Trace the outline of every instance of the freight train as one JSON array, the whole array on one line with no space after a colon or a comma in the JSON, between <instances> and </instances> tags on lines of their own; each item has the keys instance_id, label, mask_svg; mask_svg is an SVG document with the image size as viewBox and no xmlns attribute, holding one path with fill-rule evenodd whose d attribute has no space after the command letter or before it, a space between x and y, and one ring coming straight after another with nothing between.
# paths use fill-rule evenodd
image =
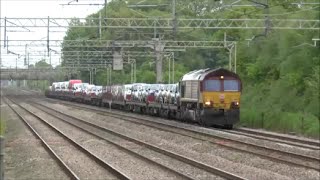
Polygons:
<instances>
[{"instance_id":1,"label":"freight train","mask_svg":"<svg viewBox=\"0 0 320 180\"><path fill-rule=\"evenodd\" d=\"M204 69L192 71L184 75L177 84L152 84L140 83L106 86L97 86L82 82L81 80L73 80L62 82L54 82L46 92L45 95L51 98L56 98L112 108L116 108L134 112L140 112L146 114L185 121L189 121L196 122L204 126L218 125L232 130L234 124L239 121L240 109L240 99L242 88L242 82L237 74L228 70L221 68L217 69Z\"/></svg>"}]
</instances>

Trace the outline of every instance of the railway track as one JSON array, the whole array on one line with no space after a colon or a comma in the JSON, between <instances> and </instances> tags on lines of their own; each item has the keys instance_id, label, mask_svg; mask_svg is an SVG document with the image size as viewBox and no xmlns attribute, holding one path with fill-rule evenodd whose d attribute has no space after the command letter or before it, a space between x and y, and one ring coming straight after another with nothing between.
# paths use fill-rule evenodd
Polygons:
<instances>
[{"instance_id":1,"label":"railway track","mask_svg":"<svg viewBox=\"0 0 320 180\"><path fill-rule=\"evenodd\" d=\"M236 150L252 154L275 161L292 165L320 171L320 158L316 156L311 156L290 152L284 151L255 144L248 142L243 142L239 140L229 138L215 135L204 132L196 131L187 127L178 127L174 125L162 122L156 121L151 120L145 117L137 117L135 114L125 115L122 111L121 116L117 113L102 109L88 106L71 104L59 101L55 101L78 109L85 110L90 110L95 112L101 115L105 115L131 122L137 124L143 125L158 129L198 139L211 142L232 150ZM232 144L222 144L217 142L224 141L232 142Z\"/></svg>"},{"instance_id":2,"label":"railway track","mask_svg":"<svg viewBox=\"0 0 320 180\"><path fill-rule=\"evenodd\" d=\"M190 158L162 148L134 138L128 136L114 131L87 121L65 114L43 105L37 103L37 108L71 125L76 126L81 129L93 135L103 139L115 145L121 149L134 154L136 156L142 159L156 163L160 166L167 169L169 168L165 166L138 154L118 144L112 142L103 136L99 135L99 131L107 132L108 133L139 145L143 147L146 147L151 150L182 162L189 165L193 166L193 171L195 167L200 170L205 171L208 173L211 173L217 176L228 179L246 179L239 176L222 170L203 163ZM194 179L197 177L191 177L183 174L173 169L169 169L169 170L178 174L185 179ZM93 127L95 130L87 131L88 127Z\"/></svg>"},{"instance_id":3,"label":"railway track","mask_svg":"<svg viewBox=\"0 0 320 180\"><path fill-rule=\"evenodd\" d=\"M59 142L63 144L63 148L68 147L68 151L73 154L76 154L77 158L85 160L88 165L92 165L92 168L97 170L92 173L102 173L98 170L100 170L104 171L101 177L106 177L114 179L114 178L119 179L130 179L129 177L106 162L99 157L93 154L85 148L70 138L61 131L51 124L44 119L38 116L24 107L20 105L13 100L7 98L6 100L8 105L18 116L29 128L41 141L44 146L56 160L65 173L72 179L90 178L90 175L86 176L79 172L79 169L75 168L77 164L77 159L72 164L70 161L64 162L68 159L62 157L65 155L63 150L58 153L58 148L55 148L55 143L51 141L45 140L45 137L41 136L37 130L41 126L42 130L46 129L46 134L50 131L54 133L51 135L58 135L60 139L59 138ZM31 122L24 117L29 115L22 115L21 110L26 112L34 118L38 120L38 122ZM14 108L10 103L10 102L16 107ZM19 107L19 111L15 108ZM66 144L70 144L70 146L66 146ZM77 173L75 170L72 169L77 169ZM35 128L36 125L38 128Z\"/></svg>"},{"instance_id":4,"label":"railway track","mask_svg":"<svg viewBox=\"0 0 320 180\"><path fill-rule=\"evenodd\" d=\"M288 136L269 132L265 132L257 130L250 129L244 128L238 128L231 131L226 131L222 130L222 131L228 133L233 134L250 137L252 138L270 141L272 142L284 144L292 146L304 148L314 150L320 150L320 141L303 138L295 137ZM29 93L34 94L34 92L23 90L25 92ZM221 130L222 129L215 129L217 130Z\"/></svg>"},{"instance_id":5,"label":"railway track","mask_svg":"<svg viewBox=\"0 0 320 180\"><path fill-rule=\"evenodd\" d=\"M236 135L239 135L249 137L256 139L266 140L269 141L288 145L303 148L313 150L320 150L320 145L319 141L314 140L300 139L296 139L296 138L283 135L271 134L272 133L263 132L256 130L252 130L244 128L238 128L231 131L227 131L221 130L224 132Z\"/></svg>"},{"instance_id":6,"label":"railway track","mask_svg":"<svg viewBox=\"0 0 320 180\"><path fill-rule=\"evenodd\" d=\"M310 139L295 137L291 137L289 136L272 133L264 132L257 130L250 129L244 128L236 128L231 131L229 130L225 130L213 128L215 130L216 130L231 134L245 136L250 137L255 139L259 139L273 142L278 143L284 144L292 146L299 147L312 150L320 150L320 141ZM83 109L83 108L80 103L80 106L50 99L49 100L60 103L73 106L79 109Z\"/></svg>"},{"instance_id":7,"label":"railway track","mask_svg":"<svg viewBox=\"0 0 320 180\"><path fill-rule=\"evenodd\" d=\"M302 138L294 137L283 135L276 134L274 133L264 132L257 130L253 130L245 128L238 128L234 130L239 134L250 135L256 135L264 137L277 139L282 140L283 140L284 143L291 143L291 145L293 145L308 148L318 150L320 150L320 141L318 140L314 140ZM279 142L281 142L280 140ZM303 146L304 145L306 146Z\"/></svg>"},{"instance_id":8,"label":"railway track","mask_svg":"<svg viewBox=\"0 0 320 180\"><path fill-rule=\"evenodd\" d=\"M66 174L70 179L74 179L78 180L79 178L64 161L60 158L50 146L42 137L28 122L24 117L7 102L7 100L2 99L1 101L6 103L11 110L17 115L28 128L37 139L39 139L42 145L50 155L52 157L56 160L57 163L60 167Z\"/></svg>"}]
</instances>

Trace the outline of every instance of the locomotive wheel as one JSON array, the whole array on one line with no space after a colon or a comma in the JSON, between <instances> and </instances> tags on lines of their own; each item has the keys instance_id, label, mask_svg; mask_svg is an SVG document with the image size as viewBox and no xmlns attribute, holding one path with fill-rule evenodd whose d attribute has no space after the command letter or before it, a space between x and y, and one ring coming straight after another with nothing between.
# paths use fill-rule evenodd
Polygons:
<instances>
[{"instance_id":1,"label":"locomotive wheel","mask_svg":"<svg viewBox=\"0 0 320 180\"><path fill-rule=\"evenodd\" d=\"M228 124L223 126L224 128L229 130L233 129L233 125L232 124Z\"/></svg>"}]
</instances>

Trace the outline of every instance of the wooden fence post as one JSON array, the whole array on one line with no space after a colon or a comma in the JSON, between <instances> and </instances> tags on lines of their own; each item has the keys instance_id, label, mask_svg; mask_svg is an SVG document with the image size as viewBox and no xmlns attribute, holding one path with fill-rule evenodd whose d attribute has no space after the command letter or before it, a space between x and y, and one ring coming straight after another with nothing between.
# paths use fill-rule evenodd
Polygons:
<instances>
[{"instance_id":1,"label":"wooden fence post","mask_svg":"<svg viewBox=\"0 0 320 180\"><path fill-rule=\"evenodd\" d=\"M261 123L262 130L264 127L264 117L265 115L263 111L261 115L262 116L261 119L262 122Z\"/></svg>"}]
</instances>

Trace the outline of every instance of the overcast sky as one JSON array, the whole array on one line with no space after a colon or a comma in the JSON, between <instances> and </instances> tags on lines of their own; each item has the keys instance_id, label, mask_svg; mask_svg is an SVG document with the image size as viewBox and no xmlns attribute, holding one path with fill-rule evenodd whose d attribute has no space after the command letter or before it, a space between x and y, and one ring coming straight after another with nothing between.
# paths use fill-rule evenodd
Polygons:
<instances>
[{"instance_id":1,"label":"overcast sky","mask_svg":"<svg viewBox=\"0 0 320 180\"><path fill-rule=\"evenodd\" d=\"M46 18L49 16L53 18L67 18L76 17L83 18L97 11L104 6L82 5L76 5L63 6L59 4L69 4L67 3L73 0L0 0L0 14L1 18L7 17L8 18ZM29 30L34 32L7 32L8 40L39 40L41 39L46 40L47 32L46 28L33 28ZM3 21L2 20L1 29L1 34L0 38L1 42L1 46L2 66L10 67L15 67L16 63L17 55L7 54L7 49L5 48L3 43L4 35ZM78 4L103 4L105 0L79 0ZM16 53L24 55L25 47L10 47L10 41L8 50ZM50 35L50 39L58 39L62 40L65 34L64 32L51 32ZM41 59L46 58L49 63L49 57L45 56L33 56L30 53L30 64L33 64ZM35 47L30 47L29 52L42 51L45 55L46 47L39 48ZM59 61L59 56L52 55L51 61L54 66L58 65ZM17 61L18 67L25 68L23 59L25 58L22 55ZM51 49L59 50L59 48L53 48ZM72 2L72 4L77 4L77 2Z\"/></svg>"}]
</instances>

